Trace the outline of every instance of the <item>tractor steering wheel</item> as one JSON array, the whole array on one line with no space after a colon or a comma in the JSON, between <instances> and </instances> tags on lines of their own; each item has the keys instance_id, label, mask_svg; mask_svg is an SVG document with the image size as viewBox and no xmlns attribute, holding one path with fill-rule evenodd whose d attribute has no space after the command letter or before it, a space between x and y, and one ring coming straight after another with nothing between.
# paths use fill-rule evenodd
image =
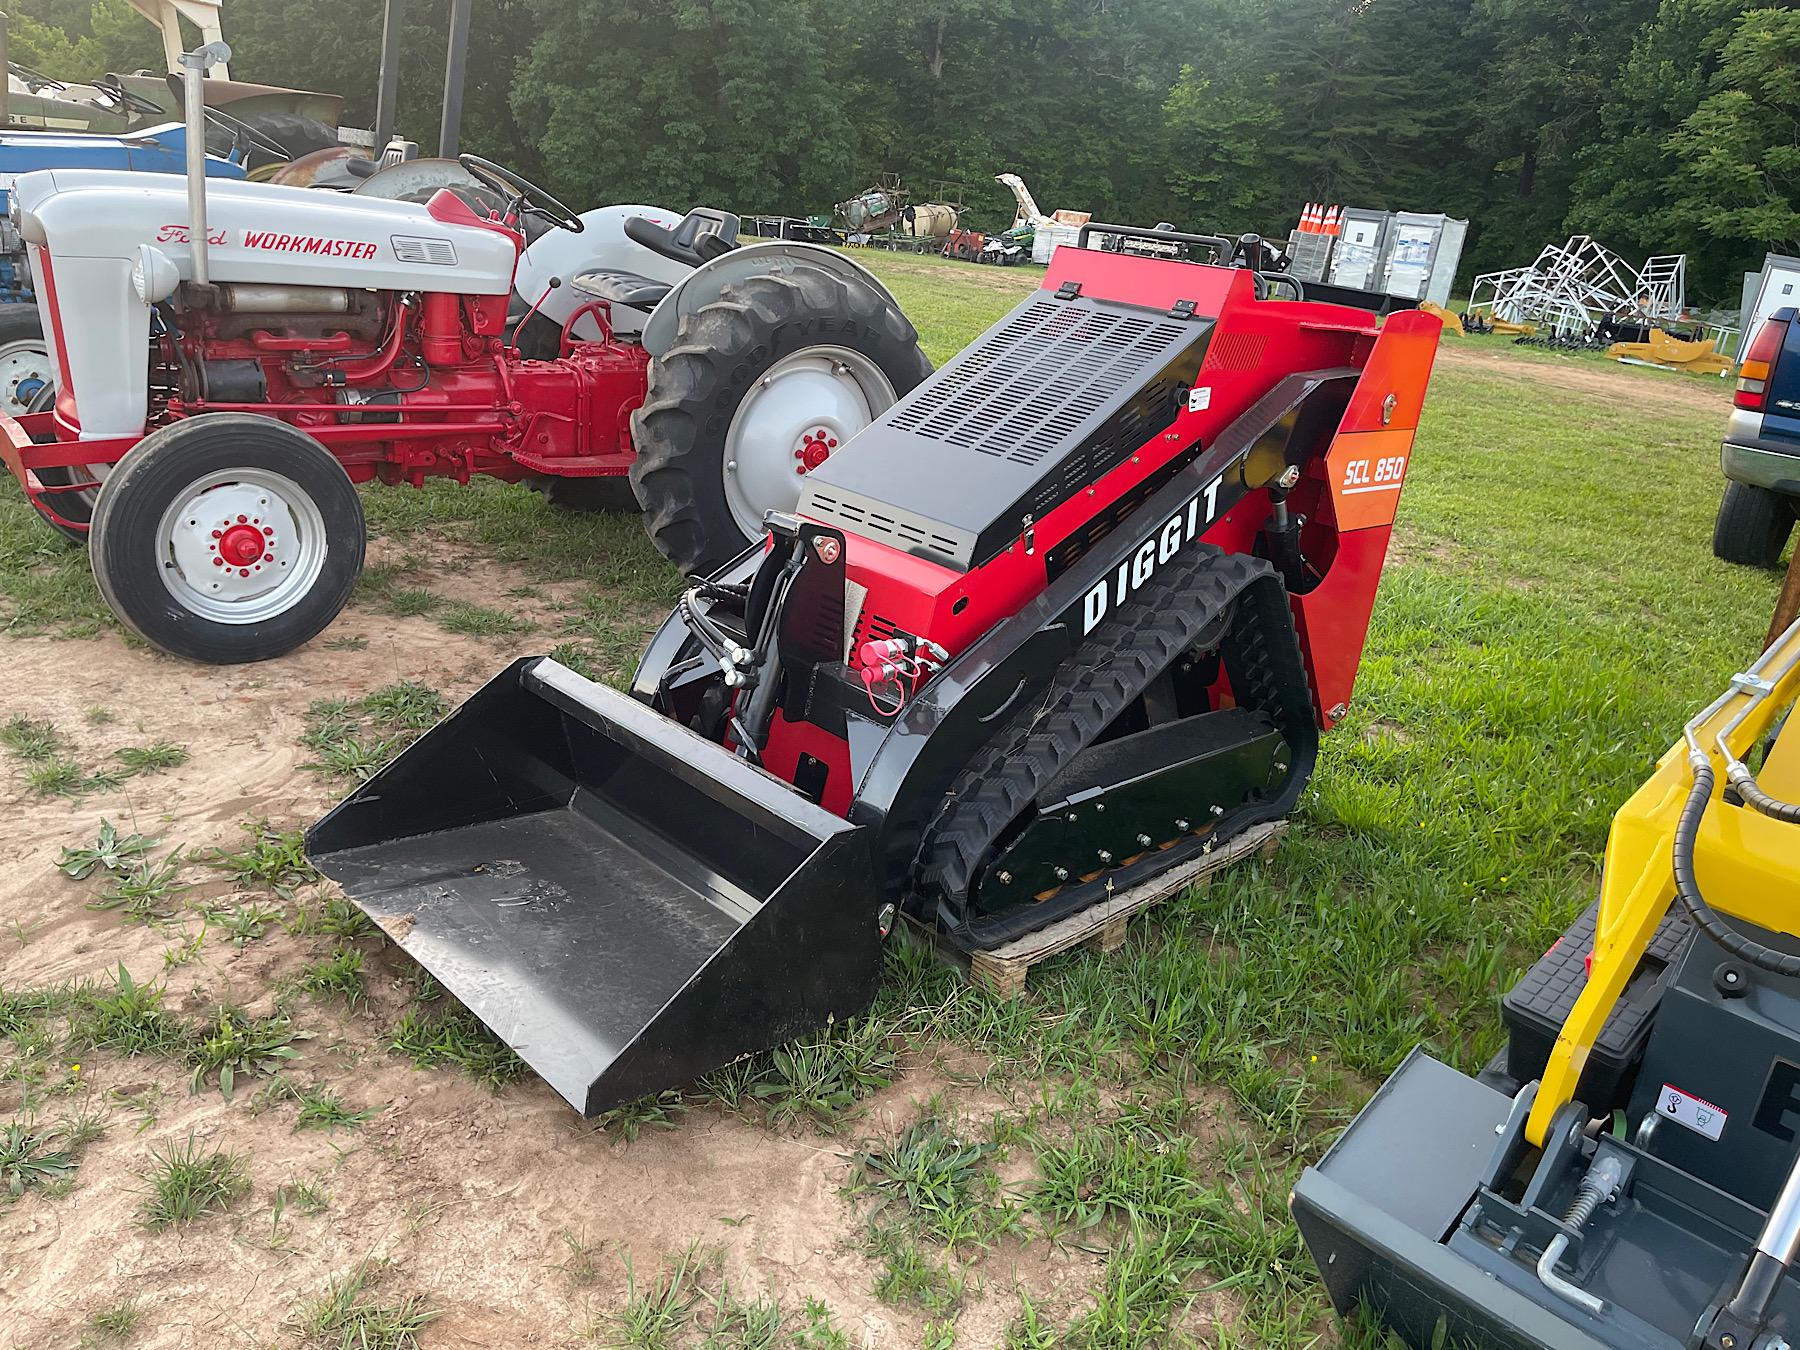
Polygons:
<instances>
[{"instance_id":1,"label":"tractor steering wheel","mask_svg":"<svg viewBox=\"0 0 1800 1350\"><path fill-rule=\"evenodd\" d=\"M554 196L509 169L479 156L465 153L458 156L458 163L478 181L510 198L514 205L513 212L534 214L562 229L578 234L584 232L585 226L580 217Z\"/></svg>"}]
</instances>

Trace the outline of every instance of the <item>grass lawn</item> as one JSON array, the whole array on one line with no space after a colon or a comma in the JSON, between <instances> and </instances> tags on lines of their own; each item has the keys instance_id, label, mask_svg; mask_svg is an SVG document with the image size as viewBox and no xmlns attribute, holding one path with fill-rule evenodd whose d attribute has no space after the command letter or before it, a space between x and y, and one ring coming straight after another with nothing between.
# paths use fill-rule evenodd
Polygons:
<instances>
[{"instance_id":1,"label":"grass lawn","mask_svg":"<svg viewBox=\"0 0 1800 1350\"><path fill-rule=\"evenodd\" d=\"M1078 1149L1091 1194L1106 1196L1114 1240L1104 1276L1111 1294L1072 1338L1077 1345L1153 1345L1199 1287L1225 1283L1244 1315L1225 1344L1305 1346L1320 1331L1323 1301L1284 1203L1293 1178L1416 1043L1472 1072L1501 1044L1496 997L1593 896L1609 819L1691 715L1756 654L1776 596L1777 579L1714 561L1708 541L1722 483L1715 454L1726 411L1661 402L1666 384L1694 380L1621 367L1618 396L1602 398L1446 362L1435 375L1350 717L1330 736L1300 819L1277 857L1151 913L1119 959L1068 958L1020 1009L966 998L925 961L905 961L886 991L890 1006L949 1006L938 1029L1070 1089L1047 1113L1037 1150L1055 1166ZM974 300L897 262L895 288L925 331L941 308L960 333ZM1203 1084L1227 1089L1241 1127L1227 1143L1198 1144L1188 1127ZM1041 1191L1026 1205L1057 1214Z\"/></svg>"},{"instance_id":2,"label":"grass lawn","mask_svg":"<svg viewBox=\"0 0 1800 1350\"><path fill-rule=\"evenodd\" d=\"M1663 398L1669 377L1622 369L1614 395L1535 383L1530 366L1444 361L1434 378L1351 714L1327 743L1298 820L1274 861L1250 864L1137 920L1123 952L1067 955L1036 974L1025 999L1002 1003L962 986L915 946L897 943L872 1017L715 1077L687 1103L758 1101L778 1122L848 1117L895 1051L931 1042L964 1048L1007 1105L973 1110L948 1099L901 1135L856 1154L850 1203L865 1207L884 1301L926 1311L942 1348L968 1289L995 1275L992 1253L1020 1240L1095 1260L1089 1294L1055 1318L1021 1298L1009 1347L1309 1346L1332 1331L1322 1294L1285 1207L1292 1179L1416 1043L1471 1071L1500 1044L1496 996L1592 897L1609 818L1694 711L1754 655L1776 596L1777 578L1715 562L1708 543L1721 485L1715 454L1728 402ZM566 516L523 489L484 484L367 492L371 528L423 553L444 539L515 566L535 583L583 582L543 645L573 644L617 670L678 586L631 518ZM85 635L110 626L80 558L41 527L13 489L0 493L0 630ZM1036 285L1037 270L1005 271L867 252L856 257L889 282L939 363ZM361 602L432 608L420 582L378 573ZM620 1117L629 1130L679 1107L666 1096ZM837 1344L828 1340L719 1340L708 1344ZM1346 1344L1376 1346L1375 1334L1352 1330ZM641 1296L678 1302L665 1281Z\"/></svg>"}]
</instances>

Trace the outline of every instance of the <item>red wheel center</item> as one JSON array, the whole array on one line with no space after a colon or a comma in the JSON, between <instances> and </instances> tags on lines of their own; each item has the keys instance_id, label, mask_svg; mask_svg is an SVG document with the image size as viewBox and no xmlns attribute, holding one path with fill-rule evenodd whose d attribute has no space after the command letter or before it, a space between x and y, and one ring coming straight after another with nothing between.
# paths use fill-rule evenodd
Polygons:
<instances>
[{"instance_id":1,"label":"red wheel center","mask_svg":"<svg viewBox=\"0 0 1800 1350\"><path fill-rule=\"evenodd\" d=\"M825 462L837 445L837 438L822 429L804 435L801 446L795 451L795 458L800 461L801 473L815 470Z\"/></svg>"},{"instance_id":2,"label":"red wheel center","mask_svg":"<svg viewBox=\"0 0 1800 1350\"><path fill-rule=\"evenodd\" d=\"M244 567L258 563L263 559L265 550L265 534L263 529L255 525L238 523L224 530L218 540L218 551L227 566Z\"/></svg>"}]
</instances>

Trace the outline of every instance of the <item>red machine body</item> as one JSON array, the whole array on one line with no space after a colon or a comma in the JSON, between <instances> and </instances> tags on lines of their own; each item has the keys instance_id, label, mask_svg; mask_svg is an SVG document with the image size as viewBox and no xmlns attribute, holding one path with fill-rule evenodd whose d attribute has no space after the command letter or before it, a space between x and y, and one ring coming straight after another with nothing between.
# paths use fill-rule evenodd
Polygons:
<instances>
[{"instance_id":1,"label":"red machine body","mask_svg":"<svg viewBox=\"0 0 1800 1350\"><path fill-rule=\"evenodd\" d=\"M1282 279L1243 269L1064 248L1040 288L808 474L796 510L767 515L767 542L685 590L622 695L547 657L522 658L308 833L308 854L378 921L411 915L400 941L582 1111L600 1111L867 1008L882 975L881 941L903 913L973 959L1067 920L1095 933L1120 899L1134 907L1294 812L1317 764L1321 730L1341 719L1350 696L1440 328L1436 318L1272 297ZM552 920L494 904L490 859L507 858L506 893L541 883L578 898ZM469 783L476 799L442 806L443 783Z\"/></svg>"},{"instance_id":2,"label":"red machine body","mask_svg":"<svg viewBox=\"0 0 1800 1350\"><path fill-rule=\"evenodd\" d=\"M1284 495L1287 509L1301 522L1300 547L1314 575L1290 599L1320 729L1331 728L1347 711L1439 336L1440 322L1415 310L1394 314L1379 325L1368 311L1332 304L1257 299L1253 272L1067 248L1058 250L1039 291L1053 295L1065 289L1159 312L1190 306L1195 314L1216 317L1190 395L1172 423L1107 472L1022 530L1011 546L969 571L946 566L862 534L845 531L846 578L867 593L849 647L854 667L867 644L902 634L936 645L943 655L926 659L925 678L1045 591L1048 559L1076 536L1098 539L1156 484L1198 447L1212 446L1270 390L1271 371L1339 371L1359 376L1337 425L1324 428L1325 441L1300 458L1300 477ZM776 712L762 756L766 768L792 782L803 755L830 764L822 806L847 814L854 786L849 746L811 723L791 721ZM1229 553L1254 553L1275 506L1264 483L1198 526L1192 535ZM1150 539L1114 576L1119 598L1143 583L1160 552ZM1229 686L1222 675L1214 702L1230 706Z\"/></svg>"}]
</instances>

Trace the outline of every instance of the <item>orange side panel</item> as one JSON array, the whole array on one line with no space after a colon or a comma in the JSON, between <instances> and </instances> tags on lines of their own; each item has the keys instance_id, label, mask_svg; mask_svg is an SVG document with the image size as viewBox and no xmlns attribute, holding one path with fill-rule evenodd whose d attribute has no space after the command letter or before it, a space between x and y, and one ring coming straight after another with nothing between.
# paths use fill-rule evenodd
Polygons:
<instances>
[{"instance_id":1,"label":"orange side panel","mask_svg":"<svg viewBox=\"0 0 1800 1350\"><path fill-rule=\"evenodd\" d=\"M1326 459L1336 518L1340 532L1393 524L1410 457L1415 433L1411 428L1338 434Z\"/></svg>"},{"instance_id":2,"label":"orange side panel","mask_svg":"<svg viewBox=\"0 0 1800 1350\"><path fill-rule=\"evenodd\" d=\"M1339 532L1348 532L1393 524L1441 332L1441 321L1417 310L1389 316L1350 401L1326 462Z\"/></svg>"},{"instance_id":3,"label":"orange side panel","mask_svg":"<svg viewBox=\"0 0 1800 1350\"><path fill-rule=\"evenodd\" d=\"M1413 309L1387 316L1341 424L1342 432L1385 429L1411 429L1417 427L1441 333L1442 323L1432 316Z\"/></svg>"}]
</instances>

